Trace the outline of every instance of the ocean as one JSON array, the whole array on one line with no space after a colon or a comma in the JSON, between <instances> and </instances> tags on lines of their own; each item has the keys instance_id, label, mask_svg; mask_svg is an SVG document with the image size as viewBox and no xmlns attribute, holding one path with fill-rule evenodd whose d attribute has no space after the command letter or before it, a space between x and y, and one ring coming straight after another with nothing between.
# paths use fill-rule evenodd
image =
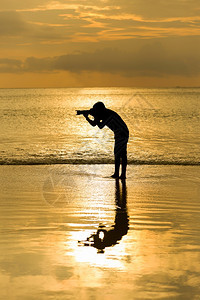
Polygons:
<instances>
[{"instance_id":1,"label":"ocean","mask_svg":"<svg viewBox=\"0 0 200 300\"><path fill-rule=\"evenodd\" d=\"M83 116L76 116L76 109L90 109L96 102L101 101L109 108L116 111L126 122L130 132L130 137L128 147L128 164L146 164L200 165L200 136L199 132L200 118L200 88L168 88L152 89L130 88L45 88L42 89L0 89L0 118L1 122L0 133L0 164L14 164L18 165L47 164L106 164L113 163L113 146L114 142L113 133L107 128L100 129L89 125Z\"/></svg>"}]
</instances>

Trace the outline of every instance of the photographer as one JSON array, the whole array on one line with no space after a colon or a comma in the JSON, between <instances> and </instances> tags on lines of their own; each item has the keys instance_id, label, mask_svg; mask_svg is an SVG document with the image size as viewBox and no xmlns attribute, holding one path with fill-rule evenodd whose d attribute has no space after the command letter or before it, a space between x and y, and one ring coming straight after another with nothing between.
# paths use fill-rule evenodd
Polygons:
<instances>
[{"instance_id":1,"label":"photographer","mask_svg":"<svg viewBox=\"0 0 200 300\"><path fill-rule=\"evenodd\" d=\"M105 107L104 103L100 102L97 102L92 109L84 111L77 111L77 114L82 114L89 123L89 124L93 126L98 126L101 130L105 125L109 128L114 132L115 144L114 148L115 164L115 173L110 177L115 178L119 178L124 179L126 178L127 156L127 146L129 135L129 131L127 126L120 116L115 112ZM122 169L121 176L119 176L120 161L122 165ZM88 115L92 115L94 118L94 120L91 120Z\"/></svg>"}]
</instances>

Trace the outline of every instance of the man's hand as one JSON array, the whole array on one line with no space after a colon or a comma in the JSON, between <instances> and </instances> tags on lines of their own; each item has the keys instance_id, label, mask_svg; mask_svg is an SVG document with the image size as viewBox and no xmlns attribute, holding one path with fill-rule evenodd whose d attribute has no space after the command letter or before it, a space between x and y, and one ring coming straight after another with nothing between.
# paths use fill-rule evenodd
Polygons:
<instances>
[{"instance_id":1,"label":"man's hand","mask_svg":"<svg viewBox=\"0 0 200 300\"><path fill-rule=\"evenodd\" d=\"M96 126L96 121L94 120L92 120L88 117L89 113L85 113L83 114L85 118L89 123L89 124L93 126L93 127Z\"/></svg>"},{"instance_id":2,"label":"man's hand","mask_svg":"<svg viewBox=\"0 0 200 300\"><path fill-rule=\"evenodd\" d=\"M88 117L89 113L88 112L84 112L83 115L85 118Z\"/></svg>"}]
</instances>

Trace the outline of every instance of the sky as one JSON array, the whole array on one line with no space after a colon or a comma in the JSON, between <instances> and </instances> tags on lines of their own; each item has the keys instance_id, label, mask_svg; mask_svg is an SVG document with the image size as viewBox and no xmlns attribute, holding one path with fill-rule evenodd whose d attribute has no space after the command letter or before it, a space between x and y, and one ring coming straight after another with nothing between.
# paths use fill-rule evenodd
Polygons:
<instances>
[{"instance_id":1,"label":"sky","mask_svg":"<svg viewBox=\"0 0 200 300\"><path fill-rule=\"evenodd\" d=\"M47 87L105 87L114 86L145 87L200 86L200 9L199 0L101 0L97 1L87 0L50 1L46 0L0 0L0 88Z\"/></svg>"}]
</instances>

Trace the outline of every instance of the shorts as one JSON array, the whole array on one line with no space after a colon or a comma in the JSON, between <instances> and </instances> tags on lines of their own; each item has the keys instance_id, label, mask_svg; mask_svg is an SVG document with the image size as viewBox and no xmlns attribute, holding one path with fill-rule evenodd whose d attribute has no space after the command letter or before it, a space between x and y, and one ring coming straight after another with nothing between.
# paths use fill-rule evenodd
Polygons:
<instances>
[{"instance_id":1,"label":"shorts","mask_svg":"<svg viewBox=\"0 0 200 300\"><path fill-rule=\"evenodd\" d=\"M123 156L127 155L127 148L128 138L115 138L114 154L116 156L122 157Z\"/></svg>"}]
</instances>

